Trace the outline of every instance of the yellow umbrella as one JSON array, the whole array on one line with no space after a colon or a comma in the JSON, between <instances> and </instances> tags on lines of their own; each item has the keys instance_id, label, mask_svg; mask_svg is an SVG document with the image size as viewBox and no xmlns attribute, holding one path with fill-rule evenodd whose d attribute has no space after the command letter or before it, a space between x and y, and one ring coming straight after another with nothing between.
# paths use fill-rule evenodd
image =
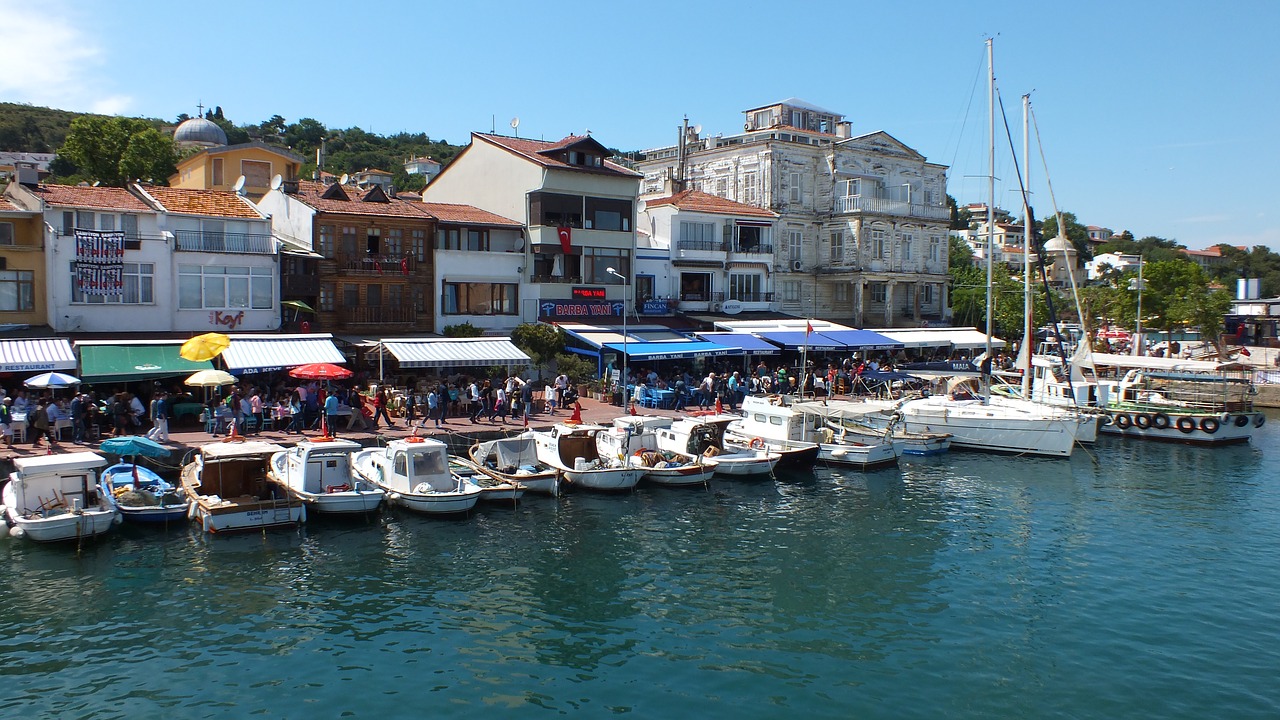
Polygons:
<instances>
[{"instance_id":1,"label":"yellow umbrella","mask_svg":"<svg viewBox=\"0 0 1280 720\"><path fill-rule=\"evenodd\" d=\"M205 361L213 359L229 347L230 339L227 335L219 333L207 333L192 338L183 343L180 349L180 356L191 361Z\"/></svg>"}]
</instances>

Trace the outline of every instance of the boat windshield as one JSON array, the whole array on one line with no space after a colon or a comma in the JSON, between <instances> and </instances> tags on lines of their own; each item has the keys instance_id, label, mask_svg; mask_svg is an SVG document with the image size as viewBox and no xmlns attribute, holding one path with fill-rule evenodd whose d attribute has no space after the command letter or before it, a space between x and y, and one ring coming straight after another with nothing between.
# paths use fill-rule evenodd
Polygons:
<instances>
[{"instance_id":1,"label":"boat windshield","mask_svg":"<svg viewBox=\"0 0 1280 720\"><path fill-rule=\"evenodd\" d=\"M413 477L422 477L441 474L447 472L447 462L443 452L435 451L411 454L413 466Z\"/></svg>"}]
</instances>

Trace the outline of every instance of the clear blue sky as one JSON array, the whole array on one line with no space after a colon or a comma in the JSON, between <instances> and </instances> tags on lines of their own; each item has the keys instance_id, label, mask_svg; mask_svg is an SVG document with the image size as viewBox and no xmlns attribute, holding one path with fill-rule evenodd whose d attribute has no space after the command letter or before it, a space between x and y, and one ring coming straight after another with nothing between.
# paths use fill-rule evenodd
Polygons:
<instances>
[{"instance_id":1,"label":"clear blue sky","mask_svg":"<svg viewBox=\"0 0 1280 720\"><path fill-rule=\"evenodd\" d=\"M1020 94L1031 91L1058 203L1082 222L1177 240L1195 249L1219 242L1280 248L1280 50L1280 2L972 2L921 0L912 3L646 2L240 2L0 0L6 62L0 73L0 99L77 110L172 118L202 102L222 106L229 120L253 124L278 113L290 121L311 116L331 127L357 126L381 134L405 130L464 144L470 131L509 131L511 117L520 116L520 136L553 139L588 129L607 146L630 150L670 144L683 114L712 134L740 131L742 110L793 95L847 115L857 133L883 129L938 163L951 166L949 192L962 203L986 200L985 37L996 37L996 76L1017 138ZM1008 150L999 151L998 204L1018 206ZM1038 214L1050 212L1039 159L1031 165Z\"/></svg>"}]
</instances>

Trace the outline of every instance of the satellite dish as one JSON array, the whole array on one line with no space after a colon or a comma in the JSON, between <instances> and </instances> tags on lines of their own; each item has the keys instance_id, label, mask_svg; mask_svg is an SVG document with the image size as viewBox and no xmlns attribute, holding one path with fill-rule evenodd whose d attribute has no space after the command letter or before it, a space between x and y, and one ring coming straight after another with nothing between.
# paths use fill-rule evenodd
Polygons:
<instances>
[{"instance_id":1,"label":"satellite dish","mask_svg":"<svg viewBox=\"0 0 1280 720\"><path fill-rule=\"evenodd\" d=\"M277 174L272 177L270 184L270 190L277 190L281 187L283 180L282 176L279 174ZM241 181L243 181L245 177L241 176ZM243 184L239 182L236 184L240 185Z\"/></svg>"},{"instance_id":2,"label":"satellite dish","mask_svg":"<svg viewBox=\"0 0 1280 720\"><path fill-rule=\"evenodd\" d=\"M339 184L345 186L349 181L349 174L344 173L339 180Z\"/></svg>"},{"instance_id":3,"label":"satellite dish","mask_svg":"<svg viewBox=\"0 0 1280 720\"><path fill-rule=\"evenodd\" d=\"M235 182L232 189L237 193L243 190L246 182L246 178L244 175L240 175ZM277 186L273 177L273 185L272 189L276 189Z\"/></svg>"},{"instance_id":4,"label":"satellite dish","mask_svg":"<svg viewBox=\"0 0 1280 720\"><path fill-rule=\"evenodd\" d=\"M694 134L701 134L703 127L701 124L698 124L693 127L693 130Z\"/></svg>"},{"instance_id":5,"label":"satellite dish","mask_svg":"<svg viewBox=\"0 0 1280 720\"><path fill-rule=\"evenodd\" d=\"M523 252L525 246L525 242L523 238L515 240L514 248L516 252Z\"/></svg>"},{"instance_id":6,"label":"satellite dish","mask_svg":"<svg viewBox=\"0 0 1280 720\"><path fill-rule=\"evenodd\" d=\"M517 117L513 117L510 122L510 126L513 130L518 128L521 120Z\"/></svg>"}]
</instances>

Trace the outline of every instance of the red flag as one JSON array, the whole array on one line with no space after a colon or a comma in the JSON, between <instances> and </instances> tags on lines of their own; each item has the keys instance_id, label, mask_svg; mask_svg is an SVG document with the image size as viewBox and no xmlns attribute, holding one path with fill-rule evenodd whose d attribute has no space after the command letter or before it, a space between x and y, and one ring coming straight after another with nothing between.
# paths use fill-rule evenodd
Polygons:
<instances>
[{"instance_id":1,"label":"red flag","mask_svg":"<svg viewBox=\"0 0 1280 720\"><path fill-rule=\"evenodd\" d=\"M567 226L558 227L558 235L562 250L565 255L571 254L571 228Z\"/></svg>"},{"instance_id":2,"label":"red flag","mask_svg":"<svg viewBox=\"0 0 1280 720\"><path fill-rule=\"evenodd\" d=\"M810 321L806 321L806 337L812 333L813 329L812 325Z\"/></svg>"},{"instance_id":3,"label":"red flag","mask_svg":"<svg viewBox=\"0 0 1280 720\"><path fill-rule=\"evenodd\" d=\"M1243 347L1241 347L1240 352L1240 354L1246 357L1250 357L1251 355L1247 348Z\"/></svg>"}]
</instances>

